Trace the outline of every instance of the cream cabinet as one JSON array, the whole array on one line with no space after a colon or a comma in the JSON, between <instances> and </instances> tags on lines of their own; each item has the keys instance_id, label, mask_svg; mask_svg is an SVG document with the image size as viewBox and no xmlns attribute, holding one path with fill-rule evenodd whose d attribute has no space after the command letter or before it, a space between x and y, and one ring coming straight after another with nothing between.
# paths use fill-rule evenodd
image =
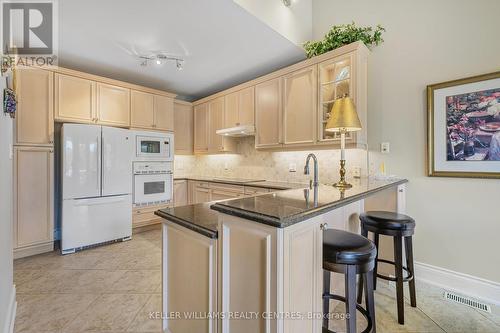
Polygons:
<instances>
[{"instance_id":1,"label":"cream cabinet","mask_svg":"<svg viewBox=\"0 0 500 333\"><path fill-rule=\"evenodd\" d=\"M132 228L139 228L146 227L152 225L161 223L162 219L158 216L153 213L157 210L162 209L169 207L168 205L156 205L158 206L142 207L137 207L133 208L132 213Z\"/></svg>"},{"instance_id":2,"label":"cream cabinet","mask_svg":"<svg viewBox=\"0 0 500 333\"><path fill-rule=\"evenodd\" d=\"M53 148L41 147L27 147L17 146L14 151L14 256L17 258L49 251L53 250L54 210L54 157Z\"/></svg>"},{"instance_id":3,"label":"cream cabinet","mask_svg":"<svg viewBox=\"0 0 500 333\"><path fill-rule=\"evenodd\" d=\"M55 76L55 121L66 122L91 123L96 121L97 117L96 106L96 82L90 80L68 75L56 73Z\"/></svg>"},{"instance_id":4,"label":"cream cabinet","mask_svg":"<svg viewBox=\"0 0 500 333\"><path fill-rule=\"evenodd\" d=\"M174 104L174 117L175 139L175 154L180 155L188 155L193 154L193 106L189 103L176 101Z\"/></svg>"},{"instance_id":5,"label":"cream cabinet","mask_svg":"<svg viewBox=\"0 0 500 333\"><path fill-rule=\"evenodd\" d=\"M223 123L224 119L224 98L221 97L214 100L208 102L209 114L209 125L208 146L209 152L220 152L224 151L224 138L220 135L216 134L216 131L224 127Z\"/></svg>"},{"instance_id":6,"label":"cream cabinet","mask_svg":"<svg viewBox=\"0 0 500 333\"><path fill-rule=\"evenodd\" d=\"M174 103L173 98L158 95L154 95L154 129L158 130L167 131L174 131Z\"/></svg>"},{"instance_id":7,"label":"cream cabinet","mask_svg":"<svg viewBox=\"0 0 500 333\"><path fill-rule=\"evenodd\" d=\"M14 144L19 145L23 145L52 146L54 142L54 120L53 100L54 96L53 91L53 80L54 74L49 71L38 69L20 69L16 71L16 89L18 104L15 123L15 133Z\"/></svg>"},{"instance_id":8,"label":"cream cabinet","mask_svg":"<svg viewBox=\"0 0 500 333\"><path fill-rule=\"evenodd\" d=\"M154 127L154 95L152 94L139 91L131 90L131 127L136 128L143 128L148 129Z\"/></svg>"},{"instance_id":9,"label":"cream cabinet","mask_svg":"<svg viewBox=\"0 0 500 333\"><path fill-rule=\"evenodd\" d=\"M208 153L208 144L209 122L209 112L208 103L205 103L194 106L194 153Z\"/></svg>"},{"instance_id":10,"label":"cream cabinet","mask_svg":"<svg viewBox=\"0 0 500 333\"><path fill-rule=\"evenodd\" d=\"M217 239L213 239L167 221L163 226L163 259L162 263L163 275L163 308L172 313L187 313L210 314L217 312L218 294L218 269ZM164 318L163 327L164 332L182 332L213 333L217 332L218 320L215 316L207 316L206 318L186 319Z\"/></svg>"},{"instance_id":11,"label":"cream cabinet","mask_svg":"<svg viewBox=\"0 0 500 333\"><path fill-rule=\"evenodd\" d=\"M282 94L281 79L277 78L256 85L255 90L255 117L256 135L255 142L256 148L278 147L282 145Z\"/></svg>"},{"instance_id":12,"label":"cream cabinet","mask_svg":"<svg viewBox=\"0 0 500 333\"><path fill-rule=\"evenodd\" d=\"M254 125L254 118L255 108L254 104L255 92L253 86L229 94L224 97L225 99L224 126L226 128L234 127L242 125Z\"/></svg>"},{"instance_id":13,"label":"cream cabinet","mask_svg":"<svg viewBox=\"0 0 500 333\"><path fill-rule=\"evenodd\" d=\"M207 187L199 186L195 186L194 188L194 192L193 196L194 200L193 202L194 204L207 202L211 201L211 196L210 189Z\"/></svg>"},{"instance_id":14,"label":"cream cabinet","mask_svg":"<svg viewBox=\"0 0 500 333\"><path fill-rule=\"evenodd\" d=\"M186 180L175 180L174 183L174 206L183 206L188 204L188 181Z\"/></svg>"},{"instance_id":15,"label":"cream cabinet","mask_svg":"<svg viewBox=\"0 0 500 333\"><path fill-rule=\"evenodd\" d=\"M130 126L130 89L107 84L101 83L97 83L97 122L104 125L128 127Z\"/></svg>"},{"instance_id":16,"label":"cream cabinet","mask_svg":"<svg viewBox=\"0 0 500 333\"><path fill-rule=\"evenodd\" d=\"M164 131L174 131L174 102L172 98L153 94L134 90L131 90L131 127L135 128L159 130Z\"/></svg>"},{"instance_id":17,"label":"cream cabinet","mask_svg":"<svg viewBox=\"0 0 500 333\"><path fill-rule=\"evenodd\" d=\"M285 145L296 144L314 144L316 140L316 134L317 80L317 66L313 65L291 73L283 77L283 95L284 99L283 108L283 141Z\"/></svg>"}]
</instances>

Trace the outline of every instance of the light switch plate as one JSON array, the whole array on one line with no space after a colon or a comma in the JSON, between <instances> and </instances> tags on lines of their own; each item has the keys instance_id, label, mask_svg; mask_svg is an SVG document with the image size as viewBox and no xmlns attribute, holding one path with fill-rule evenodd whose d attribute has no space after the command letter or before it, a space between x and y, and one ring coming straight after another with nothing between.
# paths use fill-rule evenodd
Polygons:
<instances>
[{"instance_id":1,"label":"light switch plate","mask_svg":"<svg viewBox=\"0 0 500 333\"><path fill-rule=\"evenodd\" d=\"M289 172L296 172L296 163L290 163L289 166Z\"/></svg>"},{"instance_id":2,"label":"light switch plate","mask_svg":"<svg viewBox=\"0 0 500 333\"><path fill-rule=\"evenodd\" d=\"M388 142L382 142L381 145L381 153L387 154L390 153L390 143Z\"/></svg>"}]
</instances>

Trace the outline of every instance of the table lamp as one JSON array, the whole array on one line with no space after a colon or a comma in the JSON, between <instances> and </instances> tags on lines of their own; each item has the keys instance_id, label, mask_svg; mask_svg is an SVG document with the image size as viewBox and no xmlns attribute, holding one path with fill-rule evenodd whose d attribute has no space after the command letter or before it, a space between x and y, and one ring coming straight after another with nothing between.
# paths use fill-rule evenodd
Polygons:
<instances>
[{"instance_id":1,"label":"table lamp","mask_svg":"<svg viewBox=\"0 0 500 333\"><path fill-rule=\"evenodd\" d=\"M327 123L324 131L340 133L341 137L341 149L340 172L340 181L334 184L335 187L345 189L353 186L345 181L345 176L346 172L345 165L345 134L348 132L360 131L362 127L354 104L351 98L347 96L335 100Z\"/></svg>"}]
</instances>

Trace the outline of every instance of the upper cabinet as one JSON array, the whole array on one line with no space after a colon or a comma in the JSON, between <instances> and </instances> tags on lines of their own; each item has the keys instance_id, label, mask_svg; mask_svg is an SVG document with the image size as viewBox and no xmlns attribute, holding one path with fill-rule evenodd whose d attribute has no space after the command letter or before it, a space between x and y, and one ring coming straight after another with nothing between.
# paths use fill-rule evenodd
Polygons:
<instances>
[{"instance_id":1,"label":"upper cabinet","mask_svg":"<svg viewBox=\"0 0 500 333\"><path fill-rule=\"evenodd\" d=\"M149 93L132 90L131 93L131 127L138 128L154 128L154 95Z\"/></svg>"},{"instance_id":2,"label":"upper cabinet","mask_svg":"<svg viewBox=\"0 0 500 333\"><path fill-rule=\"evenodd\" d=\"M223 96L204 103L194 106L194 152L197 154L214 154L235 151L236 144L233 138L226 137L216 134L217 130L225 128L224 124L225 114L225 100Z\"/></svg>"},{"instance_id":3,"label":"upper cabinet","mask_svg":"<svg viewBox=\"0 0 500 333\"><path fill-rule=\"evenodd\" d=\"M155 120L154 125L154 129L168 131L174 131L174 103L173 98L156 95L154 97L154 118Z\"/></svg>"},{"instance_id":4,"label":"upper cabinet","mask_svg":"<svg viewBox=\"0 0 500 333\"><path fill-rule=\"evenodd\" d=\"M179 101L174 101L174 128L176 129L175 134L175 140L174 144L175 148L175 154L184 154L188 155L193 153L193 108L191 104Z\"/></svg>"},{"instance_id":5,"label":"upper cabinet","mask_svg":"<svg viewBox=\"0 0 500 333\"><path fill-rule=\"evenodd\" d=\"M132 90L131 93L131 127L135 128L161 130L164 131L174 131L174 103L173 98Z\"/></svg>"},{"instance_id":6,"label":"upper cabinet","mask_svg":"<svg viewBox=\"0 0 500 333\"><path fill-rule=\"evenodd\" d=\"M362 125L362 131L347 133L347 145L351 148L367 148L367 72L369 49L361 42L356 42L290 66L198 101L193 104L208 103L222 97L225 99L224 128L235 127L240 125L255 124L255 147L259 149L272 149L300 147L330 146L337 149L340 145L340 135L324 131L334 100L348 95L353 99Z\"/></svg>"},{"instance_id":7,"label":"upper cabinet","mask_svg":"<svg viewBox=\"0 0 500 333\"><path fill-rule=\"evenodd\" d=\"M285 145L296 144L304 145L305 144L314 144L316 140L316 133L317 81L317 66L313 65L286 75L282 78L283 82L283 96L284 100L283 107L284 140L283 141Z\"/></svg>"},{"instance_id":8,"label":"upper cabinet","mask_svg":"<svg viewBox=\"0 0 500 333\"><path fill-rule=\"evenodd\" d=\"M97 83L97 122L101 124L115 126L121 126L126 127L130 126L130 89L102 83Z\"/></svg>"},{"instance_id":9,"label":"upper cabinet","mask_svg":"<svg viewBox=\"0 0 500 333\"><path fill-rule=\"evenodd\" d=\"M208 153L208 140L209 116L209 112L208 103L205 103L194 106L194 153Z\"/></svg>"},{"instance_id":10,"label":"upper cabinet","mask_svg":"<svg viewBox=\"0 0 500 333\"><path fill-rule=\"evenodd\" d=\"M255 92L253 86L229 94L225 96L224 128L236 127L242 125L254 125L254 117L255 109L254 104Z\"/></svg>"},{"instance_id":11,"label":"upper cabinet","mask_svg":"<svg viewBox=\"0 0 500 333\"><path fill-rule=\"evenodd\" d=\"M281 79L277 78L258 84L255 88L255 119L256 133L255 142L256 148L276 147L282 145L282 98Z\"/></svg>"},{"instance_id":12,"label":"upper cabinet","mask_svg":"<svg viewBox=\"0 0 500 333\"><path fill-rule=\"evenodd\" d=\"M15 82L18 104L15 123L15 145L22 145L52 146L54 142L54 133L53 119L54 115L53 104L53 82L54 74L49 71L38 69L20 69L16 71L16 82Z\"/></svg>"},{"instance_id":13,"label":"upper cabinet","mask_svg":"<svg viewBox=\"0 0 500 333\"><path fill-rule=\"evenodd\" d=\"M96 83L97 82L81 78L57 73L55 75L55 121L79 122L88 123L95 122L97 118L96 105Z\"/></svg>"}]
</instances>

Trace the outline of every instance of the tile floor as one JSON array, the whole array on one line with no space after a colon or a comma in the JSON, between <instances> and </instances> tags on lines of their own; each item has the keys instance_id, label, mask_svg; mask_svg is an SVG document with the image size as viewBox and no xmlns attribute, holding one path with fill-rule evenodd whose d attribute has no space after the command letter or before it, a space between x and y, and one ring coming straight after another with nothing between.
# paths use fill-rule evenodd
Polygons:
<instances>
[{"instance_id":1,"label":"tile floor","mask_svg":"<svg viewBox=\"0 0 500 333\"><path fill-rule=\"evenodd\" d=\"M161 332L161 320L149 319L150 312L161 311L161 236L159 229L135 235L132 241L95 248L71 255L62 256L57 252L16 260L14 264L14 271L18 305L15 332L38 333L79 333L88 332L99 333L152 332L157 333ZM397 324L393 287L379 283L376 298L377 332L443 332L458 333L481 332L500 332L500 314L485 314L462 305L446 302L442 298L442 290L421 283L417 284L417 308L412 308L406 303L406 324L402 326ZM331 322L331 328L338 327L340 333L344 328L344 321ZM340 305L335 310L339 312L343 310ZM363 329L362 318L358 328Z\"/></svg>"}]
</instances>

